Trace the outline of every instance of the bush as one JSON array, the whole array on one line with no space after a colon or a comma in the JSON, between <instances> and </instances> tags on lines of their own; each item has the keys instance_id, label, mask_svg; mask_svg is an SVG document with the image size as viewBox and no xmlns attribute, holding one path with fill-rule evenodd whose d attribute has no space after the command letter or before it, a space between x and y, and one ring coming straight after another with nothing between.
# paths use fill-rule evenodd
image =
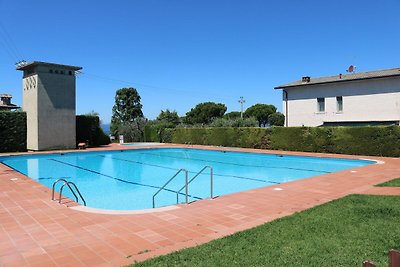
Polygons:
<instances>
[{"instance_id":1,"label":"bush","mask_svg":"<svg viewBox=\"0 0 400 267\"><path fill-rule=\"evenodd\" d=\"M22 152L27 150L27 129L26 114L25 112L5 111L0 111L0 152Z\"/></svg>"},{"instance_id":2,"label":"bush","mask_svg":"<svg viewBox=\"0 0 400 267\"><path fill-rule=\"evenodd\" d=\"M160 132L151 130L151 138L157 138L157 140L152 139L151 141L159 141L177 143L187 143L203 145L230 146L237 147L297 151L328 153L379 156L400 157L400 127L396 126L370 126L368 127L275 127L267 128L251 127L247 128L243 127L195 128L181 128L169 129L160 136Z\"/></svg>"},{"instance_id":3,"label":"bush","mask_svg":"<svg viewBox=\"0 0 400 267\"><path fill-rule=\"evenodd\" d=\"M334 127L336 128L333 134L333 140L336 146L336 153L356 154L365 155L400 157L400 126L369 126L363 127L359 127Z\"/></svg>"},{"instance_id":4,"label":"bush","mask_svg":"<svg viewBox=\"0 0 400 267\"><path fill-rule=\"evenodd\" d=\"M144 141L147 142L157 142L166 143L171 142L172 137L171 132L175 126L173 123L169 122L152 121L152 122L147 123L144 128Z\"/></svg>"},{"instance_id":5,"label":"bush","mask_svg":"<svg viewBox=\"0 0 400 267\"><path fill-rule=\"evenodd\" d=\"M228 127L226 128L179 128L175 129L172 135L172 143L186 143L206 145L227 146L239 147L260 148L269 149L269 129L255 127L251 128L243 128L245 127L238 128Z\"/></svg>"},{"instance_id":6,"label":"bush","mask_svg":"<svg viewBox=\"0 0 400 267\"><path fill-rule=\"evenodd\" d=\"M258 121L253 117L248 118L241 119L241 118L232 119L220 118L216 118L210 123L209 127L254 127L258 126Z\"/></svg>"},{"instance_id":7,"label":"bush","mask_svg":"<svg viewBox=\"0 0 400 267\"><path fill-rule=\"evenodd\" d=\"M330 153L337 153L333 147L332 132L333 128L302 127L273 127L271 138L272 145L271 149L285 150L298 151L313 152Z\"/></svg>"},{"instance_id":8,"label":"bush","mask_svg":"<svg viewBox=\"0 0 400 267\"><path fill-rule=\"evenodd\" d=\"M144 139L144 130L145 124L146 122L144 118L137 118L133 120L135 121L130 122L126 122L120 125L118 129L119 134L124 136L124 142L142 142Z\"/></svg>"},{"instance_id":9,"label":"bush","mask_svg":"<svg viewBox=\"0 0 400 267\"><path fill-rule=\"evenodd\" d=\"M100 121L98 116L86 115L76 115L76 140L77 144L81 142L88 142L90 146L95 146L106 145L110 143L110 139L103 131L100 126Z\"/></svg>"},{"instance_id":10,"label":"bush","mask_svg":"<svg viewBox=\"0 0 400 267\"><path fill-rule=\"evenodd\" d=\"M275 112L277 113L270 114L268 117L268 123L272 126L284 126L285 118L284 114L283 114L279 112Z\"/></svg>"}]
</instances>

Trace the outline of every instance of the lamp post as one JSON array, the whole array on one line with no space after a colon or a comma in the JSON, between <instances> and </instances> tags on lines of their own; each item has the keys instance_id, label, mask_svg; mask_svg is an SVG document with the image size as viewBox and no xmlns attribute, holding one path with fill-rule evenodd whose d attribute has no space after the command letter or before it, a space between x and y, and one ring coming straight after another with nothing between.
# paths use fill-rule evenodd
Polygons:
<instances>
[{"instance_id":1,"label":"lamp post","mask_svg":"<svg viewBox=\"0 0 400 267\"><path fill-rule=\"evenodd\" d=\"M240 103L241 107L241 119L243 119L243 103L245 103L244 97L242 95L238 101Z\"/></svg>"}]
</instances>

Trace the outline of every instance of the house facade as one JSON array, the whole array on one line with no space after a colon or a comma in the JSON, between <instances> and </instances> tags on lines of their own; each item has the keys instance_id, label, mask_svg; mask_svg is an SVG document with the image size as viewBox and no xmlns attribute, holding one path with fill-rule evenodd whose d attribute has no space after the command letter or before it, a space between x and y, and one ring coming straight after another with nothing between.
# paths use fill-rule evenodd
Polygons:
<instances>
[{"instance_id":1,"label":"house facade","mask_svg":"<svg viewBox=\"0 0 400 267\"><path fill-rule=\"evenodd\" d=\"M20 108L16 105L11 103L12 95L10 94L0 94L0 111L7 111Z\"/></svg>"},{"instance_id":2,"label":"house facade","mask_svg":"<svg viewBox=\"0 0 400 267\"><path fill-rule=\"evenodd\" d=\"M400 119L400 68L345 74L315 78L304 76L301 80L275 87L275 89L282 89L283 99L283 112L285 116L285 126L333 126L340 125L344 126L349 125L399 125Z\"/></svg>"}]
</instances>

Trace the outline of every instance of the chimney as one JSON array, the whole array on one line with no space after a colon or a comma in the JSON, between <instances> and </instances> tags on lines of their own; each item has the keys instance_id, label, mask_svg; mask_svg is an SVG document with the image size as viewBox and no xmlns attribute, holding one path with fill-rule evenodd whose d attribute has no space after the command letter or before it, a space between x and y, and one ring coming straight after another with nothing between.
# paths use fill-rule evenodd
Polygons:
<instances>
[{"instance_id":1,"label":"chimney","mask_svg":"<svg viewBox=\"0 0 400 267\"><path fill-rule=\"evenodd\" d=\"M303 76L302 78L302 82L305 82L306 83L310 82L310 77L308 76Z\"/></svg>"}]
</instances>

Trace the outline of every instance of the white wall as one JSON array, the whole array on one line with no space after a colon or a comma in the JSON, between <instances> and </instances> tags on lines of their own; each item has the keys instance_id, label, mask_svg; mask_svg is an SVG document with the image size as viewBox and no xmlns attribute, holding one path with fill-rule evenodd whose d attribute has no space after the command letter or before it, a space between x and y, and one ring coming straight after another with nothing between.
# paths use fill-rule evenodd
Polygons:
<instances>
[{"instance_id":1,"label":"white wall","mask_svg":"<svg viewBox=\"0 0 400 267\"><path fill-rule=\"evenodd\" d=\"M22 83L23 91L23 109L27 115L27 149L32 150L38 150L38 137L37 139L38 133L38 96L37 82L38 78L37 75L31 75L24 78Z\"/></svg>"},{"instance_id":2,"label":"white wall","mask_svg":"<svg viewBox=\"0 0 400 267\"><path fill-rule=\"evenodd\" d=\"M318 85L312 85L290 88L286 88L288 95L288 114L286 114L286 102L283 100L283 110L289 126L317 126L322 125L324 121L332 122L349 121L400 121L400 77L374 79ZM325 98L325 112L321 113L317 111L317 98ZM343 96L343 112L337 112L336 96Z\"/></svg>"},{"instance_id":3,"label":"white wall","mask_svg":"<svg viewBox=\"0 0 400 267\"><path fill-rule=\"evenodd\" d=\"M24 76L23 83L23 109L27 114L27 150L42 150L57 149L76 148L76 135L75 94L75 77L74 73L68 74L69 69L65 70L61 67L57 70L63 70L64 74L49 73L49 69L53 67L39 65L35 67L33 74Z\"/></svg>"}]
</instances>

